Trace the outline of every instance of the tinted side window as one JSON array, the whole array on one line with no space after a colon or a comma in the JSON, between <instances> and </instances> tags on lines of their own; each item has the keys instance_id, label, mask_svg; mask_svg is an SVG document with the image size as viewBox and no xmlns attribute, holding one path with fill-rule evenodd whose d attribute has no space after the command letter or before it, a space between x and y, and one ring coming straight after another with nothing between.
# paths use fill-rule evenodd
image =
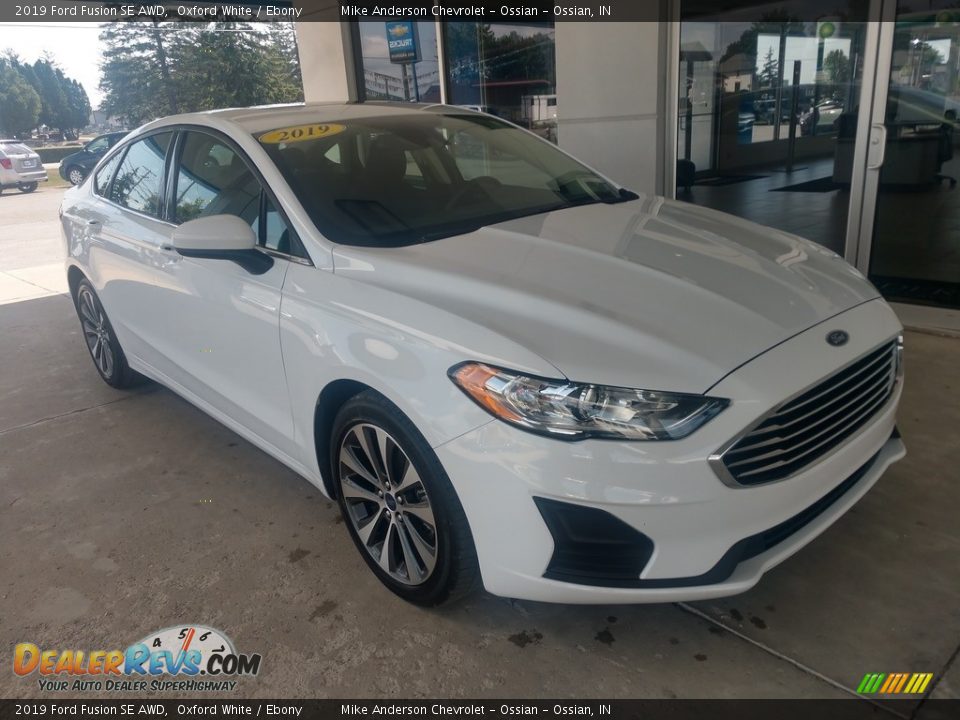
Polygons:
<instances>
[{"instance_id":1,"label":"tinted side window","mask_svg":"<svg viewBox=\"0 0 960 720\"><path fill-rule=\"evenodd\" d=\"M121 150L103 165L96 173L94 179L94 189L95 193L102 196L106 196L109 184L114 172L123 156L123 151Z\"/></svg>"},{"instance_id":2,"label":"tinted side window","mask_svg":"<svg viewBox=\"0 0 960 720\"><path fill-rule=\"evenodd\" d=\"M92 154L97 154L105 152L111 145L108 138L104 137L100 137L90 142L85 148L89 152Z\"/></svg>"},{"instance_id":3,"label":"tinted side window","mask_svg":"<svg viewBox=\"0 0 960 720\"><path fill-rule=\"evenodd\" d=\"M167 132L150 136L131 145L127 151L111 186L109 196L112 201L133 210L157 217L161 215L162 193L164 174L164 162L166 151L173 133Z\"/></svg>"},{"instance_id":4,"label":"tinted side window","mask_svg":"<svg viewBox=\"0 0 960 720\"><path fill-rule=\"evenodd\" d=\"M188 132L178 167L175 200L175 220L180 223L201 217L219 214L230 214L242 218L256 230L258 224L261 185L239 155L223 142L212 136L196 132Z\"/></svg>"}]
</instances>

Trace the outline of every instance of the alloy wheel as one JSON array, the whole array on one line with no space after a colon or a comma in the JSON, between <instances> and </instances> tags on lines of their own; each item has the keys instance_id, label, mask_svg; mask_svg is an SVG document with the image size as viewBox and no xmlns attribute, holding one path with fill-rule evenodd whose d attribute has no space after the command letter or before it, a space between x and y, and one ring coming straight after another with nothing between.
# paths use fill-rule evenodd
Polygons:
<instances>
[{"instance_id":1,"label":"alloy wheel","mask_svg":"<svg viewBox=\"0 0 960 720\"><path fill-rule=\"evenodd\" d=\"M83 171L78 168L74 167L69 170L68 174L68 178L70 182L74 185L80 185L83 181L85 177Z\"/></svg>"},{"instance_id":2,"label":"alloy wheel","mask_svg":"<svg viewBox=\"0 0 960 720\"><path fill-rule=\"evenodd\" d=\"M78 293L78 305L84 337L92 357L99 371L106 377L112 377L115 361L108 324L99 303L90 290L83 286Z\"/></svg>"},{"instance_id":3,"label":"alloy wheel","mask_svg":"<svg viewBox=\"0 0 960 720\"><path fill-rule=\"evenodd\" d=\"M409 586L421 585L431 577L437 562L438 536L433 510L424 483L406 453L393 437L380 427L367 423L358 423L346 431L338 449L338 478L346 512L360 542L377 565L394 580Z\"/></svg>"}]
</instances>

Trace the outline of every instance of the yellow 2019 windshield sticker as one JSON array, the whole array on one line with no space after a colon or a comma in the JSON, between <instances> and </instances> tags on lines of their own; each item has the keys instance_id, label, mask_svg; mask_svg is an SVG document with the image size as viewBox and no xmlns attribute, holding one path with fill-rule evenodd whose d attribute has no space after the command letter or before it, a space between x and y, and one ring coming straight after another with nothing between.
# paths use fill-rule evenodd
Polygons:
<instances>
[{"instance_id":1,"label":"yellow 2019 windshield sticker","mask_svg":"<svg viewBox=\"0 0 960 720\"><path fill-rule=\"evenodd\" d=\"M277 129L259 136L260 142L267 144L291 143L324 138L344 131L346 127L339 124L310 124Z\"/></svg>"}]
</instances>

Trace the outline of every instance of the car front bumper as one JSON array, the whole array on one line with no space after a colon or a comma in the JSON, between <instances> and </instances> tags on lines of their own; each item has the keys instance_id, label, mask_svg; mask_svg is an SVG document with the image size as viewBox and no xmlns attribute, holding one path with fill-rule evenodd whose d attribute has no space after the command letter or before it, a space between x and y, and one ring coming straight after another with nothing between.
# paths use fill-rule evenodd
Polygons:
<instances>
[{"instance_id":1,"label":"car front bumper","mask_svg":"<svg viewBox=\"0 0 960 720\"><path fill-rule=\"evenodd\" d=\"M878 299L859 306L786 341L731 373L708 391L713 396L731 398L731 407L686 439L671 442L563 441L528 433L496 420L435 448L461 500L473 534L485 587L494 594L523 599L570 603L622 603L694 600L738 594L752 587L765 572L813 540L862 497L890 465L906 453L895 427L895 414L903 384L898 382L889 400L845 444L789 479L750 487L726 486L709 465L708 457L769 410L895 336L902 329L889 307ZM557 523L545 508L552 505L585 507L613 517L625 533L649 539L651 546L630 583L578 578L557 573ZM841 348L830 347L823 337L837 327L850 328L851 341ZM573 525L568 535L580 536L570 556L596 541Z\"/></svg>"}]
</instances>

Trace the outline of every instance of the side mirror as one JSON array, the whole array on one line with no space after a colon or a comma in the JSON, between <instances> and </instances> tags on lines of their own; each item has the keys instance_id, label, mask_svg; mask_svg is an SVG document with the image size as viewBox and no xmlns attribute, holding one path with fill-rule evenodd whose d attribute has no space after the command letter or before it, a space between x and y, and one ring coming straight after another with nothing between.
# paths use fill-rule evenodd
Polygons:
<instances>
[{"instance_id":1,"label":"side mirror","mask_svg":"<svg viewBox=\"0 0 960 720\"><path fill-rule=\"evenodd\" d=\"M189 258L233 261L252 274L263 274L273 266L273 259L268 255L257 250L257 238L252 228L241 218L231 215L222 214L199 218L183 223L173 232L172 241L174 249L181 255Z\"/></svg>"}]
</instances>

